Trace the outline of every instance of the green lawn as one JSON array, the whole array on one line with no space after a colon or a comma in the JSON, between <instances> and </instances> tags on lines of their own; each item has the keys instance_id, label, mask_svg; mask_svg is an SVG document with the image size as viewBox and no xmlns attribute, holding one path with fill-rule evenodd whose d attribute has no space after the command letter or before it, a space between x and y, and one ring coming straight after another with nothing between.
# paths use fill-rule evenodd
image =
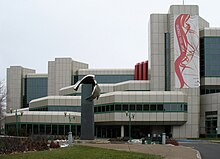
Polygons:
<instances>
[{"instance_id":1,"label":"green lawn","mask_svg":"<svg viewBox=\"0 0 220 159\"><path fill-rule=\"evenodd\" d=\"M112 150L99 148L90 147L84 146L75 145L67 148L63 148L55 149L50 151L46 151L32 152L15 154L5 155L0 155L0 159L162 159L162 157L158 156L145 154L130 152Z\"/></svg>"}]
</instances>

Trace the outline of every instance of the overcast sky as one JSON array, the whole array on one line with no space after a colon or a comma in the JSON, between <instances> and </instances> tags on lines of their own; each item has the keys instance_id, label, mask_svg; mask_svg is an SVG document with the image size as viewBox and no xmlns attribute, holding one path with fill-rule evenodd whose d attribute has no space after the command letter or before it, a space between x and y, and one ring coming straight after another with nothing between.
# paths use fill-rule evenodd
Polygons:
<instances>
[{"instance_id":1,"label":"overcast sky","mask_svg":"<svg viewBox=\"0 0 220 159\"><path fill-rule=\"evenodd\" d=\"M14 65L18 65L29 68L36 69L37 73L47 73L48 60L53 60L57 57L70 57L78 61L88 63L90 68L133 68L136 63L147 60L148 56L148 23L150 14L155 13L167 13L170 5L178 4L182 4L183 0L0 0L0 79L6 79L6 68ZM217 0L185 0L185 4L197 4L200 8L200 15L208 21L212 27L220 26L220 22L219 17L220 13L219 6L220 2Z\"/></svg>"}]
</instances>

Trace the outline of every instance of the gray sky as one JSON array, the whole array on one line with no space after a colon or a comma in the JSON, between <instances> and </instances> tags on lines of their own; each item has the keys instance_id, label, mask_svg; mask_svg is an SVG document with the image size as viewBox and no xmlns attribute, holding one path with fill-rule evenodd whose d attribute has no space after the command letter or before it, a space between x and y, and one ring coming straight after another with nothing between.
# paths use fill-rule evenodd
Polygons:
<instances>
[{"instance_id":1,"label":"gray sky","mask_svg":"<svg viewBox=\"0 0 220 159\"><path fill-rule=\"evenodd\" d=\"M18 65L29 68L36 69L37 73L46 73L48 61L53 60L57 57L70 57L78 61L88 63L90 68L133 68L135 64L148 59L148 21L151 13L167 13L170 5L178 4L182 4L182 0L0 0L0 79L6 79L6 68L13 65ZM212 27L220 26L220 22L219 17L220 13L219 6L220 2L217 0L185 0L185 4L197 4L200 8L200 15L209 22Z\"/></svg>"}]
</instances>

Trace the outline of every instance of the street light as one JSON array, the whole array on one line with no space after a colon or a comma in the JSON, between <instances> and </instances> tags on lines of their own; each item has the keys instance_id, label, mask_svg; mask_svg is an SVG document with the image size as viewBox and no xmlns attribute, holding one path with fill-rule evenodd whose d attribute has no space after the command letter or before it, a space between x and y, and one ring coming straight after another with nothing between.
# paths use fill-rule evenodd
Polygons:
<instances>
[{"instance_id":1,"label":"street light","mask_svg":"<svg viewBox=\"0 0 220 159\"><path fill-rule=\"evenodd\" d=\"M126 116L128 116L129 120L129 141L131 141L131 119L134 119L135 114L131 114L131 112L126 111Z\"/></svg>"},{"instance_id":2,"label":"street light","mask_svg":"<svg viewBox=\"0 0 220 159\"><path fill-rule=\"evenodd\" d=\"M71 117L70 112L68 116L69 118L69 128L68 137L68 141L69 145L72 144L73 140L72 138L71 125L71 120L75 120L75 116ZM65 117L67 117L67 112L64 112Z\"/></svg>"},{"instance_id":3,"label":"street light","mask_svg":"<svg viewBox=\"0 0 220 159\"><path fill-rule=\"evenodd\" d=\"M23 111L20 112L20 115L18 113L16 108L15 112L16 120L16 136L18 136L18 116L21 116L23 115ZM11 107L10 109L10 113L14 112L13 111Z\"/></svg>"}]
</instances>

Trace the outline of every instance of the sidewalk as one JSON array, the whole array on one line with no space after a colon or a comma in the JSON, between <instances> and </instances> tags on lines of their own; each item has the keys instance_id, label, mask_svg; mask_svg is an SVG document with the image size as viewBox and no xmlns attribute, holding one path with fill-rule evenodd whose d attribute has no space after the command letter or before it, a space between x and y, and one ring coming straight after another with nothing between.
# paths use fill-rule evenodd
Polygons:
<instances>
[{"instance_id":1,"label":"sidewalk","mask_svg":"<svg viewBox=\"0 0 220 159\"><path fill-rule=\"evenodd\" d=\"M102 148L119 150L126 151L137 152L151 154L160 155L166 158L167 159L197 159L197 151L191 148L182 146L163 145L156 144L156 145L138 144L98 144L93 144L85 143L81 145L83 145L87 146L98 147Z\"/></svg>"}]
</instances>

